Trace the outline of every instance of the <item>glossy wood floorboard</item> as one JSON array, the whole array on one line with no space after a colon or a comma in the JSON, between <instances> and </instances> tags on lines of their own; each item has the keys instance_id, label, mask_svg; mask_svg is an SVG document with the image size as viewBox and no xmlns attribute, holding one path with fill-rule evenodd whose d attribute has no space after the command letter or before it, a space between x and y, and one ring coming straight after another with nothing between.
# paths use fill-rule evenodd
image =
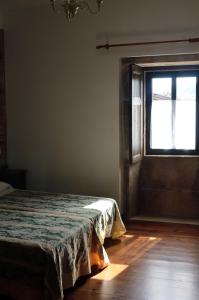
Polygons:
<instances>
[{"instance_id":1,"label":"glossy wood floorboard","mask_svg":"<svg viewBox=\"0 0 199 300\"><path fill-rule=\"evenodd\" d=\"M199 226L178 224L143 222L138 221L127 225L127 233L119 241L106 241L106 248L111 262L110 266L105 269L96 275L79 282L74 288L65 292L65 300L103 300L107 299L114 300L199 300Z\"/></svg>"}]
</instances>

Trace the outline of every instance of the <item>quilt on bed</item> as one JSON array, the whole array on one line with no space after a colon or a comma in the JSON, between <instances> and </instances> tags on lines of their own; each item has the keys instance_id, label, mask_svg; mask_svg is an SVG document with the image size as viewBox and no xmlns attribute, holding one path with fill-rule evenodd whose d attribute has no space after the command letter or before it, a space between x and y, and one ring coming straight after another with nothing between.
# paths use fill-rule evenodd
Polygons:
<instances>
[{"instance_id":1,"label":"quilt on bed","mask_svg":"<svg viewBox=\"0 0 199 300\"><path fill-rule=\"evenodd\" d=\"M98 265L99 269L105 267L108 263L108 258L105 250L103 247L104 238L109 237L116 238L120 236L125 232L125 228L121 220L119 211L116 203L113 199L92 197L76 195L56 194L22 190L16 190L6 195L0 197L0 277L6 278L10 280L16 279L20 282L33 288L42 287L44 292L43 299L54 300L63 299L63 289L73 286L78 277L89 274L93 265Z\"/></svg>"}]
</instances>

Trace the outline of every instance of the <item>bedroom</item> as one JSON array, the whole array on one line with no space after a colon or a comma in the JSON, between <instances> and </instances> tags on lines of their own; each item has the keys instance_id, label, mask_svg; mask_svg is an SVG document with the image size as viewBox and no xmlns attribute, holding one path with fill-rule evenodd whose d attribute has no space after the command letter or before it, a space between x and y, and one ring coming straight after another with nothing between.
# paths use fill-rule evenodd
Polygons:
<instances>
[{"instance_id":1,"label":"bedroom","mask_svg":"<svg viewBox=\"0 0 199 300\"><path fill-rule=\"evenodd\" d=\"M124 57L163 54L198 53L198 44L179 44L115 49L108 51L97 51L95 48L97 44L105 43L108 39L111 43L123 42L186 38L198 36L198 1L148 1L114 0L105 1L101 13L95 16L91 16L86 12L82 12L73 22L68 23L63 14L54 15L46 0L38 1L8 1L1 1L1 28L5 29L6 49L6 94L7 116L7 156L9 168L23 169L27 170L27 187L31 189L78 194L84 194L110 197L116 199L122 213L124 205L121 194L120 157L119 82L120 59Z\"/></svg>"}]
</instances>

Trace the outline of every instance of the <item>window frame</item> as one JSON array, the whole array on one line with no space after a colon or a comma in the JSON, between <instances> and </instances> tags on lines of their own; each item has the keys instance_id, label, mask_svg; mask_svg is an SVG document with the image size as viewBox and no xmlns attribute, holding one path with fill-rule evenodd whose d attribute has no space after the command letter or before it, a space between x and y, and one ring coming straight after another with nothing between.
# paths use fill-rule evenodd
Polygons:
<instances>
[{"instance_id":1,"label":"window frame","mask_svg":"<svg viewBox=\"0 0 199 300\"><path fill-rule=\"evenodd\" d=\"M179 68L172 67L168 68L152 68L144 70L145 80L144 79L145 85L145 155L150 155L183 156L199 155L199 67L195 68L194 66L185 66L184 69L182 66ZM196 144L196 150L172 149L153 149L150 147L151 119L152 94L152 78L168 78L168 77L172 78L172 101L175 101L176 95L176 77L192 77L194 76L196 77L196 134L195 138Z\"/></svg>"}]
</instances>

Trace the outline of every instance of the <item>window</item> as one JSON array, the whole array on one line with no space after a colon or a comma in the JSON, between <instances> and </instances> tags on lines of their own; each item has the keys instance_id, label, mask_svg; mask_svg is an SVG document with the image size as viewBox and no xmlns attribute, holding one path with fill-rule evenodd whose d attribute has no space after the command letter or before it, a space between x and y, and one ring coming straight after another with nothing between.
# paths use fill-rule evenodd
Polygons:
<instances>
[{"instance_id":1,"label":"window","mask_svg":"<svg viewBox=\"0 0 199 300\"><path fill-rule=\"evenodd\" d=\"M145 71L146 95L146 154L163 155L186 155L199 154L198 120L199 116L198 111L198 98L199 70L186 70L154 71Z\"/></svg>"}]
</instances>

